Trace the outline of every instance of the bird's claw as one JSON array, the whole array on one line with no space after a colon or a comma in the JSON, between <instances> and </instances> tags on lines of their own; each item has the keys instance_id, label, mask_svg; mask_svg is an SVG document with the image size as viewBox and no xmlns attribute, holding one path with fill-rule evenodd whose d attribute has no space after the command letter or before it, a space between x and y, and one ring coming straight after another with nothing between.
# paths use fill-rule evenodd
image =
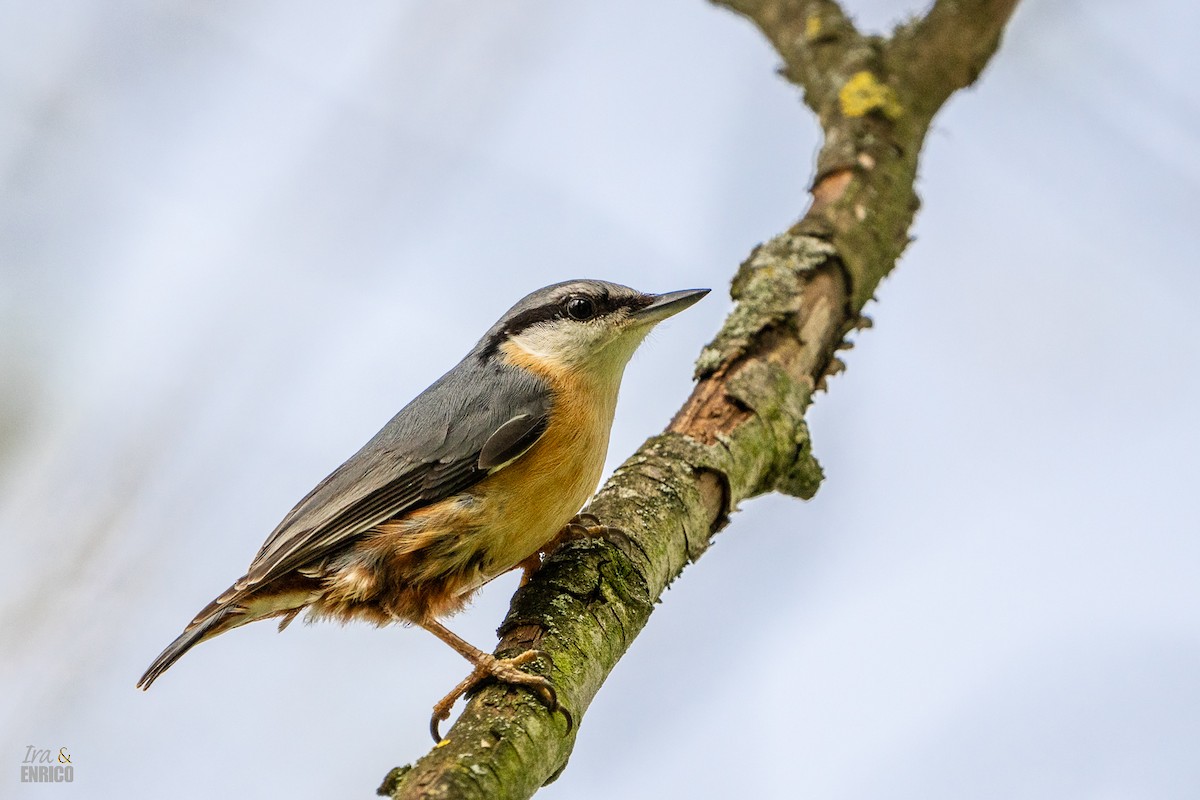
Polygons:
<instances>
[{"instance_id":1,"label":"bird's claw","mask_svg":"<svg viewBox=\"0 0 1200 800\"><path fill-rule=\"evenodd\" d=\"M440 733L440 723L449 718L449 710L440 710L436 705L431 716L429 729L432 737L436 743L442 742L444 737Z\"/></svg>"},{"instance_id":2,"label":"bird's claw","mask_svg":"<svg viewBox=\"0 0 1200 800\"><path fill-rule=\"evenodd\" d=\"M604 527L597 516L589 512L581 512L575 515L571 521L572 524L580 525L586 528L597 528Z\"/></svg>"},{"instance_id":3,"label":"bird's claw","mask_svg":"<svg viewBox=\"0 0 1200 800\"><path fill-rule=\"evenodd\" d=\"M522 671L520 667L540 657L543 652L536 650L528 650L512 658L502 659L489 655L475 667L471 674L434 706L430 722L430 732L435 741L440 743L443 738L440 733L440 723L449 718L452 707L459 698L477 688L480 684L492 679L515 686L522 686L530 690L551 713L561 712L566 719L568 734L574 727L574 720L570 712L558 702L557 691L547 678Z\"/></svg>"}]
</instances>

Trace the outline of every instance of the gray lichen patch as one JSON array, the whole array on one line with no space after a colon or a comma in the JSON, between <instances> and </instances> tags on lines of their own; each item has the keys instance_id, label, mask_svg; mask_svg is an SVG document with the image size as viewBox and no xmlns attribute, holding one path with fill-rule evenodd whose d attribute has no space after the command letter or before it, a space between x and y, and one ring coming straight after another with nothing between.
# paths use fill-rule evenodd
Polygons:
<instances>
[{"instance_id":1,"label":"gray lichen patch","mask_svg":"<svg viewBox=\"0 0 1200 800\"><path fill-rule=\"evenodd\" d=\"M754 338L767 328L785 321L800 308L802 273L818 268L836 253L832 245L816 237L787 231L756 247L739 269L731 285L731 295L737 303L717 337L703 349L696 363L695 376L702 379L746 352Z\"/></svg>"}]
</instances>

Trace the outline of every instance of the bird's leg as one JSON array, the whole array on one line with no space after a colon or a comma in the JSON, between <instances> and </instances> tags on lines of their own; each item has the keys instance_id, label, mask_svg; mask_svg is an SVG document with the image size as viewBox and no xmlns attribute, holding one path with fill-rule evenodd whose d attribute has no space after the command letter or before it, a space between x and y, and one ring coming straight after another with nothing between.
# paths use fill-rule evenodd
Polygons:
<instances>
[{"instance_id":1,"label":"bird's leg","mask_svg":"<svg viewBox=\"0 0 1200 800\"><path fill-rule=\"evenodd\" d=\"M520 580L519 587L524 587L531 579L536 572L540 569L542 562L541 551L534 553L524 560L518 563L515 567L522 570L522 576Z\"/></svg>"},{"instance_id":2,"label":"bird's leg","mask_svg":"<svg viewBox=\"0 0 1200 800\"><path fill-rule=\"evenodd\" d=\"M537 551L513 567L522 571L519 587L525 586L542 566L543 560L564 543L581 539L602 537L611 540L615 536L625 536L619 530L603 525L595 515L586 512L575 515L553 538Z\"/></svg>"},{"instance_id":3,"label":"bird's leg","mask_svg":"<svg viewBox=\"0 0 1200 800\"><path fill-rule=\"evenodd\" d=\"M434 706L430 724L430 731L436 741L442 741L438 725L448 718L455 701L490 677L508 684L528 687L551 712L562 711L568 722L568 731L573 725L573 720L569 712L558 704L556 691L550 681L544 677L523 672L520 667L538 658L542 652L535 650L528 650L512 658L498 658L475 647L432 618L417 622L421 627L438 637L474 665L474 670L448 694Z\"/></svg>"}]
</instances>

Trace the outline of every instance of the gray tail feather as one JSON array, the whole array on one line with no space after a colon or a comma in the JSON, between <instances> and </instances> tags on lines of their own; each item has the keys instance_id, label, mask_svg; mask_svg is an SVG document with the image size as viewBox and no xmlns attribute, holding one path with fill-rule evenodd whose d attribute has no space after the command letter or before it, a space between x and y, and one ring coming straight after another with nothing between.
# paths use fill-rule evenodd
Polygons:
<instances>
[{"instance_id":1,"label":"gray tail feather","mask_svg":"<svg viewBox=\"0 0 1200 800\"><path fill-rule=\"evenodd\" d=\"M249 620L237 620L241 609L227 606L216 609L216 613L203 614L178 637L157 657L137 683L138 688L145 690L185 653L198 643Z\"/></svg>"}]
</instances>

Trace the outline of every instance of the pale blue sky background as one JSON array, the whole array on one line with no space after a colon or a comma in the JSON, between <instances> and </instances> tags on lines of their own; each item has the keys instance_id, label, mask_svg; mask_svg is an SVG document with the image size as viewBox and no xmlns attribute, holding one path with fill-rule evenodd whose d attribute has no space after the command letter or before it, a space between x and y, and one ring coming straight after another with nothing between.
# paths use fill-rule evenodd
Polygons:
<instances>
[{"instance_id":1,"label":"pale blue sky background","mask_svg":"<svg viewBox=\"0 0 1200 800\"><path fill-rule=\"evenodd\" d=\"M205 602L240 574L266 534L297 499L463 353L495 317L527 290L571 276L605 277L654 291L712 285L711 298L660 329L630 366L613 436L610 466L661 427L688 392L691 360L728 311L727 280L749 249L800 216L817 143L815 125L750 24L699 0L580 2L77 2L0 2L0 529L9 554L0 599L0 797L369 797L388 769L426 752L428 707L466 673L461 658L420 630L255 625L196 648L144 696L132 687L144 667ZM1025 0L984 80L940 115L923 157L916 241L869 311L875 321L811 416L827 482L812 503L772 497L748 503L705 558L677 581L584 720L570 768L542 797L1193 798L1200 795L1200 426L1200 329L1192 318L1200 283L1200 5L1183 1ZM71 749L75 784L34 790L16 782L26 745ZM495 583L453 627L488 647L515 583ZM881 0L848 3L863 26L881 31L918 6Z\"/></svg>"}]
</instances>

